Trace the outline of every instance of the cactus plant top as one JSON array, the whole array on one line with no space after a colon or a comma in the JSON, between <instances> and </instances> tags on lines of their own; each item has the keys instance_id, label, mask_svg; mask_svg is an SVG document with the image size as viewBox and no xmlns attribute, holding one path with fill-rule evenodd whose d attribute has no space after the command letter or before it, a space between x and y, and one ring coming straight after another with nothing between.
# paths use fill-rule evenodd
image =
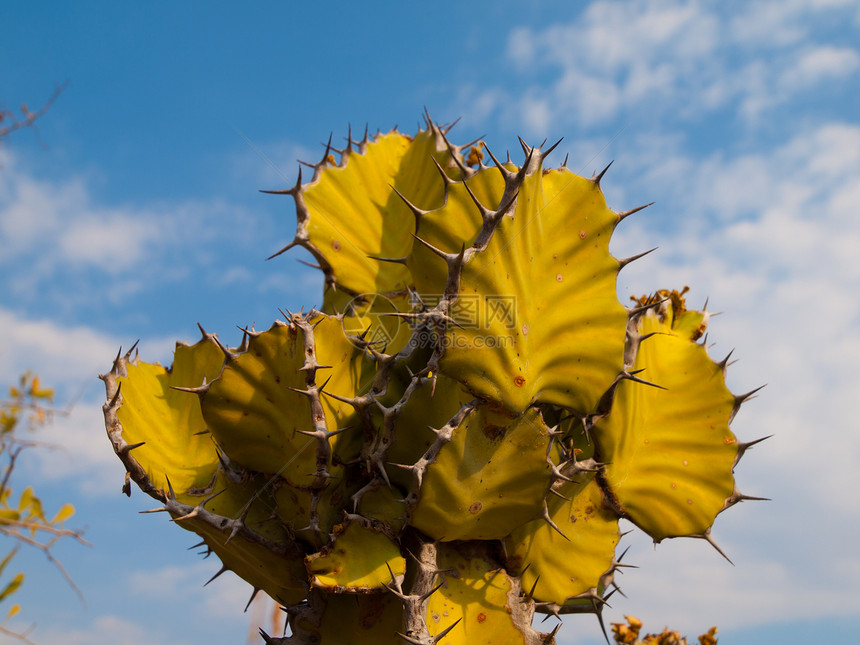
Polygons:
<instances>
[{"instance_id":1,"label":"cactus plant top","mask_svg":"<svg viewBox=\"0 0 860 645\"><path fill-rule=\"evenodd\" d=\"M131 352L119 355L106 375L105 419L109 438L128 472L125 493L132 479L178 526L199 534L204 551L218 555L224 566L283 605L289 616L290 636L262 636L267 643L324 643L552 643L559 626L547 634L532 628L533 614L599 613L617 587L619 519L627 518L656 541L683 536L711 539L711 527L718 513L746 498L735 487L733 470L750 443L739 442L728 425L748 395L734 395L725 386L726 361L713 362L702 342L709 312L687 309L683 291L659 290L625 306L616 298L616 275L632 258L616 260L609 252L609 241L618 223L641 208L616 213L605 204L600 175L588 179L546 164L550 149L522 144L523 161L500 160L483 144L456 146L428 115L425 128L412 137L395 131L328 148L308 181L274 193L292 196L297 214L296 234L278 254L300 245L315 258L326 282L322 309L287 313L265 331L246 329L241 347L229 348L207 331L194 346L178 345L172 368L142 362Z\"/></svg>"}]
</instances>

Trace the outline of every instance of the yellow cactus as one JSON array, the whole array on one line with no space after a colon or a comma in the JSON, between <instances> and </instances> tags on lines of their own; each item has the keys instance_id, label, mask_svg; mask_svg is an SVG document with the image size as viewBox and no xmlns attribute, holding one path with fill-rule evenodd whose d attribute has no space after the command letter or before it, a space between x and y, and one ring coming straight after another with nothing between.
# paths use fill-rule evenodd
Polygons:
<instances>
[{"instance_id":1,"label":"yellow cactus","mask_svg":"<svg viewBox=\"0 0 860 645\"><path fill-rule=\"evenodd\" d=\"M296 237L282 251L300 245L313 254L325 276L324 312L289 314L262 333L247 329L242 347L229 349L208 333L194 347L178 346L171 370L120 355L106 376L105 422L115 450L134 481L182 527L200 534L204 547L233 571L283 604L293 632L289 638L264 636L266 643L553 643L557 629L545 634L531 628L533 614L599 613L616 586L620 518L629 519L656 540L684 536L708 539L716 514L745 498L734 486L733 469L751 443L739 443L728 425L747 395L735 397L724 385L726 362L714 363L701 343L709 313L687 309L684 291L659 290L627 309L616 299L616 274L628 263L609 254L609 240L619 222L640 208L617 214L606 206L599 175L589 180L544 164L550 151L523 145L524 163L500 162L486 146L455 146L428 116L426 129L411 137L395 131L326 151L310 182L277 192L294 197L297 215ZM639 638L640 623L631 617L628 623L612 625L617 643L672 643L673 632ZM715 628L699 641L713 645Z\"/></svg>"}]
</instances>

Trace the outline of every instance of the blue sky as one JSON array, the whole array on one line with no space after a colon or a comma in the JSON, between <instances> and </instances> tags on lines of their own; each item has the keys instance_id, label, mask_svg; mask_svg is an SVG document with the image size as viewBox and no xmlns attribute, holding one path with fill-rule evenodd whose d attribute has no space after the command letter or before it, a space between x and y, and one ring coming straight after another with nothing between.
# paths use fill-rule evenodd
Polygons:
<instances>
[{"instance_id":1,"label":"blue sky","mask_svg":"<svg viewBox=\"0 0 860 645\"><path fill-rule=\"evenodd\" d=\"M0 382L11 383L22 370L33 369L58 390L59 407L75 404L44 435L59 449L32 456L22 467L49 503L74 502L91 547L65 543L56 551L85 595L86 608L39 553L18 556L30 575L18 598L24 606L18 626L36 622L35 641L103 645L245 642L251 617L241 613L250 589L229 575L201 588L219 565L185 550L196 540L161 517L136 513L153 505L136 490L130 501L120 494L123 470L103 433L99 372L107 371L118 348L140 339L143 360L170 363L174 340L195 340L198 322L230 343L239 341L238 325L269 326L279 309L321 304L321 277L297 262L299 252L263 262L293 236L292 200L258 193L294 183L299 159L316 160L331 132L336 144L352 129L414 131L425 106L437 121L461 120L451 134L460 143L483 135L493 149L518 151L517 135L533 142L564 137L556 162L570 154L569 168L587 175L615 160L603 184L609 205L620 211L654 200L657 204L618 228L611 248L618 258L658 246L659 250L621 272L619 297L689 284L691 303L724 312L712 321L710 337L717 359L736 347L728 384L736 393L769 384L732 424L741 440L775 435L744 458L736 476L742 492L774 498L771 503L745 503L718 518L713 535L737 566L730 566L704 542L678 539L654 547L641 535L624 538L637 569L625 572L608 620L633 612L657 631L668 623L694 636L716 623L725 644L825 642L843 641L860 613L860 559L851 536L860 533L860 428L852 412L860 382L855 365L860 355L860 206L860 3L856 0L762 0L736 4L666 0L575 3L534 0L448 3L332 2L315 9L308 3L14 3L4 7L0 28L0 102L10 109L25 101L34 109L64 80L70 84L34 131L17 132L0 146ZM560 634L561 644L602 643L595 620L571 616Z\"/></svg>"}]
</instances>

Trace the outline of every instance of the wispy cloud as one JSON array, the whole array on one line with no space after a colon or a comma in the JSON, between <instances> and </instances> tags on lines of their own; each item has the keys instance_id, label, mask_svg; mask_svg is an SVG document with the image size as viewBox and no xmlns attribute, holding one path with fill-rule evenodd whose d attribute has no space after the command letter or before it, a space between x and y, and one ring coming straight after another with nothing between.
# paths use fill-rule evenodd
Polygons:
<instances>
[{"instance_id":1,"label":"wispy cloud","mask_svg":"<svg viewBox=\"0 0 860 645\"><path fill-rule=\"evenodd\" d=\"M184 566L167 566L156 570L134 571L129 574L128 584L134 595L144 598L156 599L160 601L173 600L190 608L189 612L196 612L199 618L204 619L208 616L219 616L223 619L230 618L245 621L244 609L250 598L253 590L249 584L232 573L226 573L204 588L204 584L220 569L220 562L213 556L204 561Z\"/></svg>"},{"instance_id":2,"label":"wispy cloud","mask_svg":"<svg viewBox=\"0 0 860 645\"><path fill-rule=\"evenodd\" d=\"M258 243L260 219L252 217L244 208L218 199L137 205L102 204L94 198L87 180L78 176L55 179L38 178L17 167L14 156L4 150L0 159L3 169L0 173L0 266L3 277L0 281L0 289L7 294L6 307L12 300L24 309L37 309L47 299L70 310L90 306L95 298L100 302L120 304L139 293L190 279L193 272L227 276L231 273L232 253L225 256L224 249L234 250ZM78 289L75 284L97 284L99 289Z\"/></svg>"},{"instance_id":3,"label":"wispy cloud","mask_svg":"<svg viewBox=\"0 0 860 645\"><path fill-rule=\"evenodd\" d=\"M753 2L729 9L712 2L681 2L677 0L648 0L621 2L607 0L591 3L576 20L540 28L520 27L509 32L506 55L525 88L512 91L499 88L468 92L468 102L482 105L481 113L496 113L503 122L524 124L532 135L547 136L552 129L600 126L622 116L647 113L650 120L666 113L695 123L715 110L729 110L752 126L772 110L807 91L852 78L860 71L860 54L853 43L834 44L818 34L818 25L829 25L835 20L852 20L857 10L854 2Z\"/></svg>"},{"instance_id":4,"label":"wispy cloud","mask_svg":"<svg viewBox=\"0 0 860 645\"><path fill-rule=\"evenodd\" d=\"M57 413L50 424L40 429L37 439L45 447L30 452L27 464L35 471L31 479L43 482L67 481L89 496L115 495L122 483L123 469L105 436L101 405L104 399L104 388L96 375L110 370L112 359L120 348L120 341L87 326L79 325L64 325L61 321L28 319L0 307L0 384L13 384L24 371L31 370L38 374L43 384L56 390ZM174 343L166 339L147 339L150 363L159 360L169 365Z\"/></svg>"},{"instance_id":5,"label":"wispy cloud","mask_svg":"<svg viewBox=\"0 0 860 645\"><path fill-rule=\"evenodd\" d=\"M176 640L167 629L154 629L151 622L147 625L114 615L106 614L94 617L85 628L72 628L56 625L37 629L31 637L42 643L62 643L66 645L150 645L155 642L169 642L175 645L191 645L190 641Z\"/></svg>"}]
</instances>

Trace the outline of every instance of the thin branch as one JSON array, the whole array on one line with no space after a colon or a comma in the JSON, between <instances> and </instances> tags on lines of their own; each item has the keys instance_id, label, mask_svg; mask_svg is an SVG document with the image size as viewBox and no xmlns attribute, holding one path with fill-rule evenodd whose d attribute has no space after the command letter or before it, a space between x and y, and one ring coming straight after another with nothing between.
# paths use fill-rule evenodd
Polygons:
<instances>
[{"instance_id":1,"label":"thin branch","mask_svg":"<svg viewBox=\"0 0 860 645\"><path fill-rule=\"evenodd\" d=\"M33 127L35 130L35 122L45 114L68 85L68 80L57 86L47 101L37 111L33 112L27 109L26 105L22 106L21 111L24 117L23 119L19 119L12 110L4 110L0 111L0 117L9 117L12 119L10 124L0 128L0 140L17 130L27 127Z\"/></svg>"},{"instance_id":2,"label":"thin branch","mask_svg":"<svg viewBox=\"0 0 860 645\"><path fill-rule=\"evenodd\" d=\"M31 645L36 645L34 642L28 639L26 634L30 631L22 633L16 632L9 629L0 625L0 634L4 634L11 637L15 638L26 644Z\"/></svg>"}]
</instances>

